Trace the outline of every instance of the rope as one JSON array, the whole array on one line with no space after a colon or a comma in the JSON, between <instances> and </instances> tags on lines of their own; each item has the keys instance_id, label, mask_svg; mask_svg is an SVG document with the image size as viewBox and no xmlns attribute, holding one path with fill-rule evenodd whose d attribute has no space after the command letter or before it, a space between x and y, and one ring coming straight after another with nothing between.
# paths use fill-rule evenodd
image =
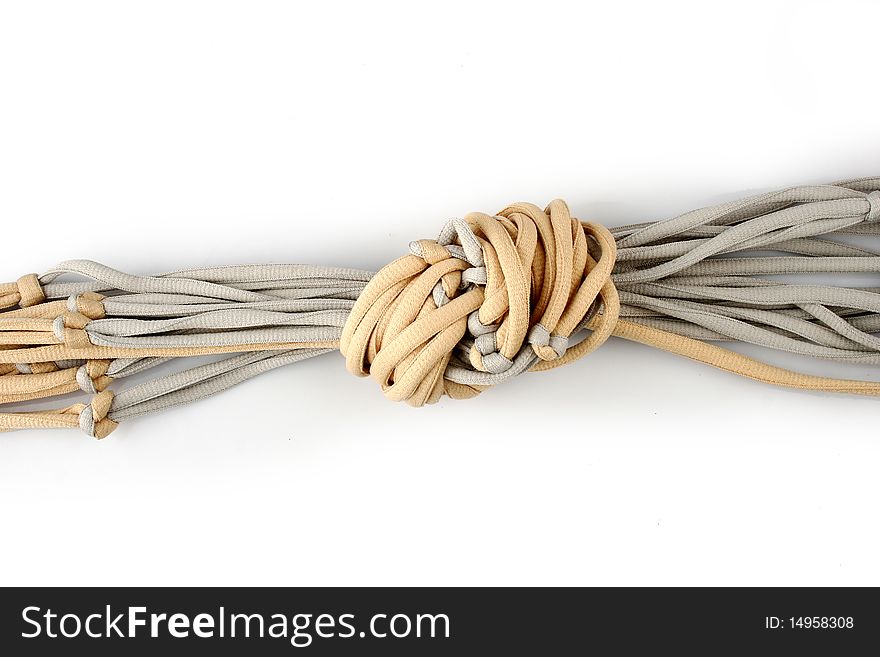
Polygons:
<instances>
[{"instance_id":1,"label":"rope","mask_svg":"<svg viewBox=\"0 0 880 657\"><path fill-rule=\"evenodd\" d=\"M544 211L526 202L510 206L494 217L476 212L461 220L450 220L436 241L424 240L411 244L411 254L386 266L369 282L356 303L343 330L340 347L351 373L376 378L388 398L417 406L436 401L443 393L455 398L470 398L487 387L540 364L542 370L575 360L600 345L612 332L620 306L610 277L615 258L615 241L606 228L572 219L564 202L556 200ZM589 313L597 318L591 336L569 351L569 338ZM599 257L593 259L589 242ZM455 350L462 355L453 359Z\"/></svg>"},{"instance_id":2,"label":"rope","mask_svg":"<svg viewBox=\"0 0 880 657\"><path fill-rule=\"evenodd\" d=\"M611 228L573 218L566 203L557 199L545 208L519 202L492 216L476 212L448 222L437 239L412 242L409 253L374 274L358 270L297 265L249 265L194 269L149 276L133 276L90 261L68 261L41 276L27 275L0 289L0 405L84 392L91 400L55 410L0 412L0 430L77 426L94 437L106 437L120 421L212 395L260 373L340 348L350 372L375 379L387 398L418 406L447 397L466 399L523 372L549 370L587 355L613 335L675 353L752 379L802 389L880 396L879 383L812 376L778 368L711 343L735 340L810 357L865 364L880 364L880 289L803 282L802 278L878 271L880 256L864 242L880 235L880 178L864 178L830 185L795 187L691 212L669 220ZM223 359L148 380L114 394L109 387L115 379L143 375L168 360L227 353Z\"/></svg>"}]
</instances>

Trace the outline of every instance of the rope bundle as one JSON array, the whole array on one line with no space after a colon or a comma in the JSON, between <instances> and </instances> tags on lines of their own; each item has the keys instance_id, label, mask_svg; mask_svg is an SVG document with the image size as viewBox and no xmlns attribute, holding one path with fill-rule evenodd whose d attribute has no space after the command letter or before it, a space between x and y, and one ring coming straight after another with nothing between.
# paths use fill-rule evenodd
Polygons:
<instances>
[{"instance_id":1,"label":"rope bundle","mask_svg":"<svg viewBox=\"0 0 880 657\"><path fill-rule=\"evenodd\" d=\"M606 228L572 219L565 203L557 199L544 211L526 202L510 206L494 217L472 212L463 220L450 220L436 241L424 240L412 243L410 254L381 269L360 294L342 334L341 347L351 373L376 377L388 398L417 406L437 401L442 394L465 399L498 382L532 368L547 369L562 365L591 351L611 335L617 315L617 294L610 278L615 256L615 241ZM569 350L569 340L587 315L594 316L600 307L607 308L591 336ZM462 356L450 364L456 350Z\"/></svg>"},{"instance_id":2,"label":"rope bundle","mask_svg":"<svg viewBox=\"0 0 880 657\"><path fill-rule=\"evenodd\" d=\"M0 412L0 429L77 427L102 439L123 420L206 397L268 370L340 348L352 373L376 379L387 398L416 406L437 401L440 397L467 398L522 372L552 369L586 355L613 335L657 347L757 380L797 388L880 395L880 383L799 375L712 344L717 341L739 341L812 357L867 364L880 364L880 288L849 287L783 279L863 272L880 273L880 255L863 243L880 234L880 178L866 178L832 185L796 187L688 213L673 219L610 229L572 218L565 202L555 200L544 210L525 202L512 205L494 216L477 213L449 221L437 239L412 242L409 253L375 274L351 269L288 265L249 265L186 270L148 277L131 275L88 261L70 261L39 277L30 274L0 288L0 402L3 406L83 391L92 398L60 409ZM112 381L145 373L161 362L224 353L226 357L145 381L113 394Z\"/></svg>"}]
</instances>

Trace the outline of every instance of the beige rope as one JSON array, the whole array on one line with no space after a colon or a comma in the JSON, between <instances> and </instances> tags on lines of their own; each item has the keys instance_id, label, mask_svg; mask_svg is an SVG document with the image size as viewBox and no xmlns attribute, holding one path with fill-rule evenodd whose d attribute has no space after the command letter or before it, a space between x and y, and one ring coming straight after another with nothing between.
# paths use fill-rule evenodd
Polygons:
<instances>
[{"instance_id":1,"label":"beige rope","mask_svg":"<svg viewBox=\"0 0 880 657\"><path fill-rule=\"evenodd\" d=\"M88 433L99 439L106 437L119 425L107 417L113 398L113 392L106 390L94 396L89 404L75 404L59 410L25 412L15 413L0 413L0 432L13 430L37 428L41 429L62 428L82 428L84 417L88 418L90 425Z\"/></svg>"},{"instance_id":2,"label":"beige rope","mask_svg":"<svg viewBox=\"0 0 880 657\"><path fill-rule=\"evenodd\" d=\"M29 373L22 373L17 369L0 377L0 404L57 396L80 390L82 386L78 378L80 366L63 368L47 363L36 363L31 365ZM110 359L88 360L84 365L84 372L89 377L91 391L99 392L105 390L113 379L107 375ZM47 367L52 367L51 371L38 371Z\"/></svg>"},{"instance_id":3,"label":"beige rope","mask_svg":"<svg viewBox=\"0 0 880 657\"><path fill-rule=\"evenodd\" d=\"M72 359L101 359L163 357L167 358L186 357L254 351L271 351L308 348L338 348L340 342L336 340L310 341L306 342L253 343L218 346L189 347L171 348L157 347L139 348L93 346L83 332L67 331L65 341L41 347L32 347L17 349L0 349L0 363L5 364L28 362L54 361Z\"/></svg>"},{"instance_id":4,"label":"beige rope","mask_svg":"<svg viewBox=\"0 0 880 657\"><path fill-rule=\"evenodd\" d=\"M28 274L20 278L14 283L0 285L0 309L12 307L17 305L24 308L36 305L44 301L45 299L41 285L36 274Z\"/></svg>"},{"instance_id":5,"label":"beige rope","mask_svg":"<svg viewBox=\"0 0 880 657\"><path fill-rule=\"evenodd\" d=\"M658 329L645 326L624 320L619 320L614 332L616 336L686 357L726 371L759 381L785 387L828 392L846 393L880 397L880 383L864 381L841 379L807 375L771 365L740 354L734 351Z\"/></svg>"}]
</instances>

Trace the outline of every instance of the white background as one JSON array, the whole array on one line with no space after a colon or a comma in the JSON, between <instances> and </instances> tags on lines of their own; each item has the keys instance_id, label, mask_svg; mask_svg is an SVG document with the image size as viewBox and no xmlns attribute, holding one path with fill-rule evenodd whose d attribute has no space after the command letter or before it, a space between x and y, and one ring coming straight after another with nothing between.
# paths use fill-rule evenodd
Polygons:
<instances>
[{"instance_id":1,"label":"white background","mask_svg":"<svg viewBox=\"0 0 880 657\"><path fill-rule=\"evenodd\" d=\"M472 210L495 211L515 200L567 199L578 217L612 224L666 218L690 209L776 187L880 174L880 87L876 78L880 5L870 2L440 2L436 3L106 2L0 3L0 221L3 227L3 281L73 257L91 258L136 273L236 262L302 262L376 268L405 252L409 239L435 236L445 219ZM417 409L384 401L374 383L349 376L338 353L273 372L209 400L128 423L102 443L75 432L23 432L0 435L0 584L153 585L880 584L878 509L880 445L880 401L776 390L616 339L587 359L552 373L524 376L476 399Z\"/></svg>"}]
</instances>

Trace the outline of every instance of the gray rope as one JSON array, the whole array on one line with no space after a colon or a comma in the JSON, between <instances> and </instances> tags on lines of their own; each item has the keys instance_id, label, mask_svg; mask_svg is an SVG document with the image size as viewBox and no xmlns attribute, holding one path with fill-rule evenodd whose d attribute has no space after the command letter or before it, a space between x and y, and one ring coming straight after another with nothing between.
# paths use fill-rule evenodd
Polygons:
<instances>
[{"instance_id":1,"label":"gray rope","mask_svg":"<svg viewBox=\"0 0 880 657\"><path fill-rule=\"evenodd\" d=\"M880 330L880 295L877 290L762 279L755 276L808 277L814 274L880 272L880 255L869 249L851 246L835 240L836 235L854 234L877 235L878 205L880 178L865 178L833 185L796 187L692 212L664 222L640 224L612 229L621 249L613 278L621 297L621 316L633 321L702 340L734 340L815 357L866 363L880 363L880 343L870 332Z\"/></svg>"},{"instance_id":2,"label":"gray rope","mask_svg":"<svg viewBox=\"0 0 880 657\"><path fill-rule=\"evenodd\" d=\"M247 380L261 373L332 351L331 349L300 349L275 352L250 352L226 358L220 361L188 369L184 371L158 378L122 391L115 395L108 416L112 419L118 421L192 402L215 394Z\"/></svg>"}]
</instances>

